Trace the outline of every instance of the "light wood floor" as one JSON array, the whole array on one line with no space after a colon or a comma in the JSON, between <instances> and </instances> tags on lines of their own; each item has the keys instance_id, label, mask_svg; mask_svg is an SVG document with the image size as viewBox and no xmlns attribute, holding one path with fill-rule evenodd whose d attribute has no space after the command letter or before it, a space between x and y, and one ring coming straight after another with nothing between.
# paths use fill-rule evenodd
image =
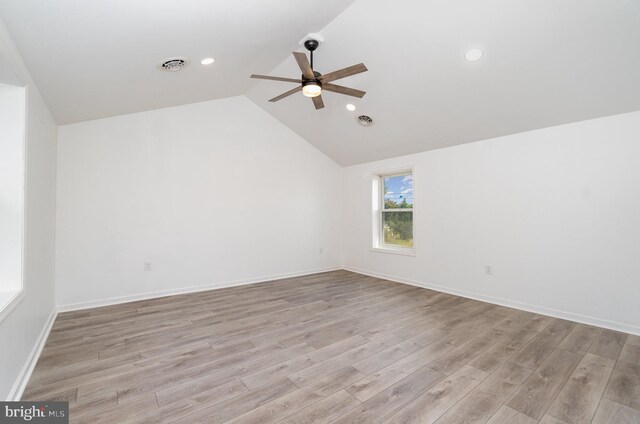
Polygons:
<instances>
[{"instance_id":1,"label":"light wood floor","mask_svg":"<svg viewBox=\"0 0 640 424\"><path fill-rule=\"evenodd\" d=\"M57 319L23 398L31 400L69 400L72 423L340 423L505 423L509 424L640 423L640 337L485 303L343 271L338 271L247 286L176 296L61 314Z\"/></svg>"}]
</instances>

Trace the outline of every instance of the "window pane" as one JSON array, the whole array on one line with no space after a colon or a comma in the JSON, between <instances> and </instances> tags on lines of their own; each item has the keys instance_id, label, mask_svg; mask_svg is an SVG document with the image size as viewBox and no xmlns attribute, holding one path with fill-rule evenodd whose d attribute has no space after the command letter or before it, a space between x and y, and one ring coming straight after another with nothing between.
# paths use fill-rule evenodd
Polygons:
<instances>
[{"instance_id":1,"label":"window pane","mask_svg":"<svg viewBox=\"0 0 640 424\"><path fill-rule=\"evenodd\" d=\"M384 209L407 208L413 208L413 179L411 175L399 175L401 176L384 177Z\"/></svg>"},{"instance_id":2,"label":"window pane","mask_svg":"<svg viewBox=\"0 0 640 424\"><path fill-rule=\"evenodd\" d=\"M413 216L413 211L407 211L405 212L382 212L383 228L383 243L386 244L404 247L413 247L413 233L412 235L413 224L412 220Z\"/></svg>"}]
</instances>

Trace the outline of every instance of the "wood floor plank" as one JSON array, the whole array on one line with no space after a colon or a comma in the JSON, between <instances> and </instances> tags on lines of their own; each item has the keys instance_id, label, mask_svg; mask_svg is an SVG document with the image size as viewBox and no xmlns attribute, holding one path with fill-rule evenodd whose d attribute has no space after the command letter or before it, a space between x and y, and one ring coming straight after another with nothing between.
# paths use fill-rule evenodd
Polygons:
<instances>
[{"instance_id":1,"label":"wood floor plank","mask_svg":"<svg viewBox=\"0 0 640 424\"><path fill-rule=\"evenodd\" d=\"M112 406L117 404L117 389L113 387L103 385L95 386L91 389L86 386L78 387L75 406L85 405L98 406L104 405L105 406Z\"/></svg>"},{"instance_id":2,"label":"wood floor plank","mask_svg":"<svg viewBox=\"0 0 640 424\"><path fill-rule=\"evenodd\" d=\"M422 331L418 333L412 337L407 339L418 344L422 346L426 346L436 341L441 339L450 334L451 333L436 327L434 327L426 331ZM414 325L413 327L419 327Z\"/></svg>"},{"instance_id":3,"label":"wood floor plank","mask_svg":"<svg viewBox=\"0 0 640 424\"><path fill-rule=\"evenodd\" d=\"M558 347L576 353L586 353L589 348L599 333L600 332L600 328L578 323Z\"/></svg>"},{"instance_id":4,"label":"wood floor plank","mask_svg":"<svg viewBox=\"0 0 640 424\"><path fill-rule=\"evenodd\" d=\"M69 404L69 413L72 421L81 416L95 414L95 411L108 410L117 407L117 392L114 388L108 387L100 387L90 391L86 390L82 387L78 388L76 402Z\"/></svg>"},{"instance_id":5,"label":"wood floor plank","mask_svg":"<svg viewBox=\"0 0 640 424\"><path fill-rule=\"evenodd\" d=\"M636 424L640 423L640 411L603 398L591 424Z\"/></svg>"},{"instance_id":6,"label":"wood floor plank","mask_svg":"<svg viewBox=\"0 0 640 424\"><path fill-rule=\"evenodd\" d=\"M428 367L424 367L401 380L397 383L363 403L337 419L332 423L339 424L373 424L382 422L387 416L391 415L442 379L444 375Z\"/></svg>"},{"instance_id":7,"label":"wood floor plank","mask_svg":"<svg viewBox=\"0 0 640 424\"><path fill-rule=\"evenodd\" d=\"M211 406L200 409L193 413L182 417L174 421L177 423L191 424L200 423L204 424L215 423L224 423L245 413L253 410L272 401L290 393L297 391L298 389L291 381L284 379L276 383L253 390L247 392Z\"/></svg>"},{"instance_id":8,"label":"wood floor plank","mask_svg":"<svg viewBox=\"0 0 640 424\"><path fill-rule=\"evenodd\" d=\"M550 415L546 414L539 422L539 424L567 424L567 423L556 418Z\"/></svg>"},{"instance_id":9,"label":"wood floor plank","mask_svg":"<svg viewBox=\"0 0 640 424\"><path fill-rule=\"evenodd\" d=\"M63 390L57 393L52 394L47 400L51 401L70 402L68 403L73 404L76 402L78 390L76 387L75 389Z\"/></svg>"},{"instance_id":10,"label":"wood floor plank","mask_svg":"<svg viewBox=\"0 0 640 424\"><path fill-rule=\"evenodd\" d=\"M388 365L420 349L422 346L412 341L406 340L395 345L385 350L353 364L353 367L364 374L368 375L383 368Z\"/></svg>"},{"instance_id":11,"label":"wood floor plank","mask_svg":"<svg viewBox=\"0 0 640 424\"><path fill-rule=\"evenodd\" d=\"M606 329L602 329L589 349L589 353L607 357L612 359L617 360L620 353L626 341L627 335L624 333Z\"/></svg>"},{"instance_id":12,"label":"wood floor plank","mask_svg":"<svg viewBox=\"0 0 640 424\"><path fill-rule=\"evenodd\" d=\"M508 363L484 380L436 421L436 424L478 424L486 422L490 417L494 415L501 406L530 375L531 371L517 365Z\"/></svg>"},{"instance_id":13,"label":"wood floor plank","mask_svg":"<svg viewBox=\"0 0 640 424\"><path fill-rule=\"evenodd\" d=\"M525 324L525 327L532 329L538 332L545 330L548 326L555 322L556 319L552 317L536 314Z\"/></svg>"},{"instance_id":14,"label":"wood floor plank","mask_svg":"<svg viewBox=\"0 0 640 424\"><path fill-rule=\"evenodd\" d=\"M303 387L328 374L342 369L388 348L389 346L379 340L375 340L368 343L324 361L289 375L289 379L295 383L299 387Z\"/></svg>"},{"instance_id":15,"label":"wood floor plank","mask_svg":"<svg viewBox=\"0 0 640 424\"><path fill-rule=\"evenodd\" d=\"M633 363L618 361L611 376L609 383L605 392L604 397L610 400L635 409L640 411L640 363Z\"/></svg>"},{"instance_id":16,"label":"wood floor plank","mask_svg":"<svg viewBox=\"0 0 640 424\"><path fill-rule=\"evenodd\" d=\"M191 382L187 384L180 385L157 391L155 393L157 400L159 406L165 406L183 399L190 398L196 395L206 392L208 396L214 396L221 401L230 398L234 397L241 393L250 391L239 379L234 379L222 383L217 381L213 382L207 380Z\"/></svg>"},{"instance_id":17,"label":"wood floor plank","mask_svg":"<svg viewBox=\"0 0 640 424\"><path fill-rule=\"evenodd\" d=\"M351 337L357 334L358 319L344 319L302 334L303 335L278 339L278 342L285 346L290 346L305 343L316 348L320 348Z\"/></svg>"},{"instance_id":18,"label":"wood floor plank","mask_svg":"<svg viewBox=\"0 0 640 424\"><path fill-rule=\"evenodd\" d=\"M248 388L253 389L261 386L281 379L287 376L321 362L327 360L356 348L370 342L369 340L361 336L357 335L350 338L333 344L305 355L288 360L250 374L241 379Z\"/></svg>"},{"instance_id":19,"label":"wood floor plank","mask_svg":"<svg viewBox=\"0 0 640 424\"><path fill-rule=\"evenodd\" d=\"M300 389L269 402L262 405L231 420L227 421L228 424L268 424L277 422L290 416L298 411L316 403L323 399L323 397L303 389Z\"/></svg>"},{"instance_id":20,"label":"wood floor plank","mask_svg":"<svg viewBox=\"0 0 640 424\"><path fill-rule=\"evenodd\" d=\"M354 368L350 366L342 369L334 373L331 373L326 376L315 381L305 387L305 390L312 392L325 397L330 395L339 390L343 389L360 380L366 377L366 376Z\"/></svg>"},{"instance_id":21,"label":"wood floor plank","mask_svg":"<svg viewBox=\"0 0 640 424\"><path fill-rule=\"evenodd\" d=\"M455 347L445 341L433 343L405 357L358 381L347 387L347 391L363 402L367 400L401 380L447 352Z\"/></svg>"},{"instance_id":22,"label":"wood floor plank","mask_svg":"<svg viewBox=\"0 0 640 424\"><path fill-rule=\"evenodd\" d=\"M74 416L73 421L79 423L87 423L104 424L122 422L131 422L136 415L141 411L145 411L155 410L157 407L155 396L151 393L144 397L141 397L132 402L126 404L114 406L108 409L101 410L100 414L90 413L86 413L81 416Z\"/></svg>"},{"instance_id":23,"label":"wood floor plank","mask_svg":"<svg viewBox=\"0 0 640 424\"><path fill-rule=\"evenodd\" d=\"M413 400L384 422L386 424L432 424L449 409L486 378L487 374L470 366L465 366L459 370L438 383L430 389L419 395Z\"/></svg>"},{"instance_id":24,"label":"wood floor plank","mask_svg":"<svg viewBox=\"0 0 640 424\"><path fill-rule=\"evenodd\" d=\"M626 344L628 344L636 346L640 346L640 336L638 335L633 335L629 334L628 336L627 334Z\"/></svg>"},{"instance_id":25,"label":"wood floor plank","mask_svg":"<svg viewBox=\"0 0 640 424\"><path fill-rule=\"evenodd\" d=\"M423 321L420 326L410 323L400 328L393 331L396 334L405 339L408 339L416 337L420 335L427 334L426 338L431 334L435 333L436 340L442 337L446 334L443 330L434 326L429 326L428 323ZM434 319L439 314L445 315L445 310L441 309L437 311L432 309L429 313L424 315L423 320Z\"/></svg>"},{"instance_id":26,"label":"wood floor plank","mask_svg":"<svg viewBox=\"0 0 640 424\"><path fill-rule=\"evenodd\" d=\"M508 335L496 343L469 363L471 365L485 372L492 373L501 366L518 351L535 337L539 334L535 329L527 328L523 328Z\"/></svg>"},{"instance_id":27,"label":"wood floor plank","mask_svg":"<svg viewBox=\"0 0 640 424\"><path fill-rule=\"evenodd\" d=\"M528 379L523 383L506 404L508 406L537 420L541 419L544 414L555 398L578 364L580 359L580 355L564 350L559 349L554 351Z\"/></svg>"},{"instance_id":28,"label":"wood floor plank","mask_svg":"<svg viewBox=\"0 0 640 424\"><path fill-rule=\"evenodd\" d=\"M591 422L614 367L615 361L605 357L587 353L583 358L546 413L570 424L587 424Z\"/></svg>"},{"instance_id":29,"label":"wood floor plank","mask_svg":"<svg viewBox=\"0 0 640 424\"><path fill-rule=\"evenodd\" d=\"M504 338L507 333L501 330L492 329L485 333L482 333L468 342L448 352L429 364L434 369L448 375L452 373L470 361L476 358L486 350L500 340Z\"/></svg>"},{"instance_id":30,"label":"wood floor plank","mask_svg":"<svg viewBox=\"0 0 640 424\"><path fill-rule=\"evenodd\" d=\"M304 344L285 349L278 349L265 352L261 355L247 357L237 356L230 357L221 361L207 362L194 367L189 367L183 370L170 370L162 369L157 373L150 375L137 376L130 379L125 383L121 383L118 390L118 398L119 402L134 398L152 391L157 391L181 385L181 392L185 392L184 385L196 386L192 383L197 381L201 387L206 384L215 385L234 376L241 376L246 368L260 368L284 360L302 355L309 352L310 348Z\"/></svg>"},{"instance_id":31,"label":"wood floor plank","mask_svg":"<svg viewBox=\"0 0 640 424\"><path fill-rule=\"evenodd\" d=\"M523 367L533 370L535 370L570 332L576 324L563 320L556 319L543 330L530 342L514 355L511 361Z\"/></svg>"},{"instance_id":32,"label":"wood floor plank","mask_svg":"<svg viewBox=\"0 0 640 424\"><path fill-rule=\"evenodd\" d=\"M536 424L537 420L510 408L506 406L502 406L498 411L486 424Z\"/></svg>"},{"instance_id":33,"label":"wood floor plank","mask_svg":"<svg viewBox=\"0 0 640 424\"><path fill-rule=\"evenodd\" d=\"M359 401L347 392L343 390L339 391L328 397L299 411L287 418L277 423L281 424L326 424L341 416L360 405Z\"/></svg>"},{"instance_id":34,"label":"wood floor plank","mask_svg":"<svg viewBox=\"0 0 640 424\"><path fill-rule=\"evenodd\" d=\"M515 311L513 314L498 322L493 328L500 330L510 333L514 332L521 329L526 324L536 315L530 312L524 311ZM540 330L533 330L537 332Z\"/></svg>"},{"instance_id":35,"label":"wood floor plank","mask_svg":"<svg viewBox=\"0 0 640 424\"><path fill-rule=\"evenodd\" d=\"M632 344L626 343L620 353L619 357L619 361L638 364L640 363L640 347Z\"/></svg>"}]
</instances>

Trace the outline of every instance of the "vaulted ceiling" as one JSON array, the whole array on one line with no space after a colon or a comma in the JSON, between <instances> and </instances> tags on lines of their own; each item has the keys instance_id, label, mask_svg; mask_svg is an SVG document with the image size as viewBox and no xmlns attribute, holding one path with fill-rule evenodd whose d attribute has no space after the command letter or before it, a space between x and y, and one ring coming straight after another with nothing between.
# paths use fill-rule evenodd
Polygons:
<instances>
[{"instance_id":1,"label":"vaulted ceiling","mask_svg":"<svg viewBox=\"0 0 640 424\"><path fill-rule=\"evenodd\" d=\"M59 124L243 94L343 166L640 109L640 49L640 0L416 0L406 1L370 0L313 2L305 0L259 1L202 0L81 2L70 0L5 0L0 3L0 14L13 37ZM267 100L293 87L289 83L249 80L250 73L297 77L301 74L290 52L300 48L298 42L307 32L318 32L325 38L315 55L315 68L323 73L364 61L370 71L335 82L365 90L362 100L324 92L325 108L316 112L309 100L298 93L274 104ZM159 72L156 67L166 56L186 56L194 62L176 74ZM485 52L480 62L465 61L464 52L475 46ZM371 116L375 123L367 128L357 125L354 118L361 113ZM198 64L200 58L211 55L217 60L207 68ZM344 108L350 102L358 108L352 113Z\"/></svg>"},{"instance_id":2,"label":"vaulted ceiling","mask_svg":"<svg viewBox=\"0 0 640 424\"><path fill-rule=\"evenodd\" d=\"M280 0L268 2L261 0L0 0L0 15L16 44L32 76L58 123L63 124L146 110L244 94L257 81L248 79L250 74L261 68L271 69L281 63L310 29L315 30L322 28L353 2L353 0L324 0L320 8L317 1L303 0ZM165 58L183 56L192 62L180 72L172 73L159 71L158 66ZM213 56L217 61L203 68L200 59Z\"/></svg>"}]
</instances>

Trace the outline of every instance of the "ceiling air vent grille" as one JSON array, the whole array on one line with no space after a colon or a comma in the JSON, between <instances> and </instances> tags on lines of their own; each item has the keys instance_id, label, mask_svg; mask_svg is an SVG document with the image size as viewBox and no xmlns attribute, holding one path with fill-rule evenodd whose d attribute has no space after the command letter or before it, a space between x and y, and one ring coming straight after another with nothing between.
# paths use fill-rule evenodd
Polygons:
<instances>
[{"instance_id":1,"label":"ceiling air vent grille","mask_svg":"<svg viewBox=\"0 0 640 424\"><path fill-rule=\"evenodd\" d=\"M165 71L170 72L175 72L179 71L184 68L187 64L187 59L179 57L173 57L175 58L170 58L166 60L161 64L160 68Z\"/></svg>"},{"instance_id":2,"label":"ceiling air vent grille","mask_svg":"<svg viewBox=\"0 0 640 424\"><path fill-rule=\"evenodd\" d=\"M373 119L366 115L361 115L357 117L356 120L358 124L365 127L369 127L373 125Z\"/></svg>"}]
</instances>

